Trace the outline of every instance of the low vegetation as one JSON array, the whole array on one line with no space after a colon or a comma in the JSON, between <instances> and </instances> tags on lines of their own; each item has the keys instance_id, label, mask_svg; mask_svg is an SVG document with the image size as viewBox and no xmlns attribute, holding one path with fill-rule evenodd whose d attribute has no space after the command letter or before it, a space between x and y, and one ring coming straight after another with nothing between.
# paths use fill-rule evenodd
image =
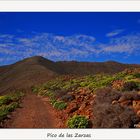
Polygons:
<instances>
[{"instance_id":1,"label":"low vegetation","mask_svg":"<svg viewBox=\"0 0 140 140\"><path fill-rule=\"evenodd\" d=\"M87 128L88 126L89 121L85 116L75 115L73 117L68 119L67 124L68 127L71 128Z\"/></svg>"},{"instance_id":2,"label":"low vegetation","mask_svg":"<svg viewBox=\"0 0 140 140\"><path fill-rule=\"evenodd\" d=\"M135 124L137 124L140 120L140 118L137 116L132 107L133 105L133 100L140 100L140 95L136 92L122 92L114 90L113 90L110 88L105 88L96 92L96 96L95 101L93 107L94 117L93 126L96 128L133 128Z\"/></svg>"},{"instance_id":3,"label":"low vegetation","mask_svg":"<svg viewBox=\"0 0 140 140\"><path fill-rule=\"evenodd\" d=\"M50 102L53 106L55 109L61 110L66 109L67 105L68 104L63 101L57 99L55 95L53 90L52 89L55 88L56 90L56 87L55 86L51 87L51 90L50 90L49 86L47 91L46 88L47 90L47 86L45 83L45 86L39 88L37 87L33 87L32 90L33 92L40 96L46 96L50 98Z\"/></svg>"},{"instance_id":4,"label":"low vegetation","mask_svg":"<svg viewBox=\"0 0 140 140\"><path fill-rule=\"evenodd\" d=\"M57 78L47 82L41 86L33 87L33 91L40 96L46 96L50 98L50 101L54 108L59 110L63 110L68 116L66 117L61 116L67 123L67 127L72 128L86 128L88 125L88 121L92 122L91 127L100 128L127 128L132 127L140 121L136 111L133 108L133 102L139 100L140 100L139 91L140 93L140 69L127 69L124 71L113 75L105 74L101 74L82 76L61 76ZM122 98L124 98L126 102L121 102ZM69 116L73 116L71 119ZM91 112L92 109L92 114Z\"/></svg>"},{"instance_id":5,"label":"low vegetation","mask_svg":"<svg viewBox=\"0 0 140 140\"><path fill-rule=\"evenodd\" d=\"M14 111L18 106L19 108L19 105L21 97L23 97L24 94L21 92L14 92L16 93L11 93L6 95L0 96L0 122L4 120L6 117L7 119L7 115L11 112Z\"/></svg>"},{"instance_id":6,"label":"low vegetation","mask_svg":"<svg viewBox=\"0 0 140 140\"><path fill-rule=\"evenodd\" d=\"M65 102L61 101L56 101L53 103L53 107L59 110L62 110L66 108L67 106L67 104Z\"/></svg>"}]
</instances>

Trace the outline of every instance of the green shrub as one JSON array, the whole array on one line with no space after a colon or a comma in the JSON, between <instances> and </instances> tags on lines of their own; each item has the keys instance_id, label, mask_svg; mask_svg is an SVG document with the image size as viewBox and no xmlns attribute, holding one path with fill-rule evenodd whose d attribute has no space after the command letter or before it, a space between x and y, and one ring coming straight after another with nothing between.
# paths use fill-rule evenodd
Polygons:
<instances>
[{"instance_id":1,"label":"green shrub","mask_svg":"<svg viewBox=\"0 0 140 140\"><path fill-rule=\"evenodd\" d=\"M112 81L114 81L115 77L113 76L108 75L104 75L98 74L100 75L89 76L85 76L80 83L80 86L83 87L87 87L92 90L96 90L96 89L111 85Z\"/></svg>"},{"instance_id":2,"label":"green shrub","mask_svg":"<svg viewBox=\"0 0 140 140\"><path fill-rule=\"evenodd\" d=\"M88 126L89 121L85 116L75 115L67 121L67 124L69 128L87 128Z\"/></svg>"},{"instance_id":3,"label":"green shrub","mask_svg":"<svg viewBox=\"0 0 140 140\"><path fill-rule=\"evenodd\" d=\"M19 101L24 94L21 92L15 92L17 93L12 93L7 95L1 96L0 97L0 121L1 121L6 118L9 113L15 110L15 108L19 107Z\"/></svg>"},{"instance_id":4,"label":"green shrub","mask_svg":"<svg viewBox=\"0 0 140 140\"><path fill-rule=\"evenodd\" d=\"M54 90L52 91L62 89L64 85L63 79L61 78L56 78L56 79L49 81L43 85L44 91L45 89L48 90Z\"/></svg>"},{"instance_id":5,"label":"green shrub","mask_svg":"<svg viewBox=\"0 0 140 140\"><path fill-rule=\"evenodd\" d=\"M87 82L81 82L80 85L81 87L85 87L89 85L89 83Z\"/></svg>"},{"instance_id":6,"label":"green shrub","mask_svg":"<svg viewBox=\"0 0 140 140\"><path fill-rule=\"evenodd\" d=\"M12 103L8 105L4 105L0 107L0 121L1 121L6 118L9 113L13 111L18 107L19 107L19 103L15 102Z\"/></svg>"},{"instance_id":7,"label":"green shrub","mask_svg":"<svg viewBox=\"0 0 140 140\"><path fill-rule=\"evenodd\" d=\"M47 91L41 90L37 92L37 95L44 96L45 96L46 92Z\"/></svg>"},{"instance_id":8,"label":"green shrub","mask_svg":"<svg viewBox=\"0 0 140 140\"><path fill-rule=\"evenodd\" d=\"M120 80L124 79L124 77L128 74L125 72L120 72L116 74L115 73L115 78L116 80Z\"/></svg>"},{"instance_id":9,"label":"green shrub","mask_svg":"<svg viewBox=\"0 0 140 140\"><path fill-rule=\"evenodd\" d=\"M39 88L37 87L32 87L32 92L34 93L38 93L39 92Z\"/></svg>"},{"instance_id":10,"label":"green shrub","mask_svg":"<svg viewBox=\"0 0 140 140\"><path fill-rule=\"evenodd\" d=\"M12 95L12 93L9 95L13 103L14 102L19 101L21 98L22 97L24 96L24 93L20 92L18 92L14 93Z\"/></svg>"},{"instance_id":11,"label":"green shrub","mask_svg":"<svg viewBox=\"0 0 140 140\"><path fill-rule=\"evenodd\" d=\"M6 106L1 106L0 109L0 121L1 121L7 117L7 115L9 112Z\"/></svg>"},{"instance_id":12,"label":"green shrub","mask_svg":"<svg viewBox=\"0 0 140 140\"><path fill-rule=\"evenodd\" d=\"M55 108L59 110L62 110L66 108L67 106L67 104L65 102L61 101L57 101L53 104L54 108Z\"/></svg>"},{"instance_id":13,"label":"green shrub","mask_svg":"<svg viewBox=\"0 0 140 140\"><path fill-rule=\"evenodd\" d=\"M9 97L11 96L6 95L5 96L1 96L0 99L0 106L4 104L8 104L13 100Z\"/></svg>"},{"instance_id":14,"label":"green shrub","mask_svg":"<svg viewBox=\"0 0 140 140\"><path fill-rule=\"evenodd\" d=\"M14 102L6 106L6 109L10 112L15 110L15 108L19 107L19 103L18 102Z\"/></svg>"},{"instance_id":15,"label":"green shrub","mask_svg":"<svg viewBox=\"0 0 140 140\"><path fill-rule=\"evenodd\" d=\"M54 98L54 93L51 91L47 91L46 94L48 97L53 98Z\"/></svg>"},{"instance_id":16,"label":"green shrub","mask_svg":"<svg viewBox=\"0 0 140 140\"><path fill-rule=\"evenodd\" d=\"M133 75L128 75L124 78L127 80L131 80L135 78L135 76Z\"/></svg>"},{"instance_id":17,"label":"green shrub","mask_svg":"<svg viewBox=\"0 0 140 140\"><path fill-rule=\"evenodd\" d=\"M67 104L66 103L62 101L58 101L54 98L51 98L50 101L54 108L59 109L57 110L62 110L66 108L67 106Z\"/></svg>"},{"instance_id":18,"label":"green shrub","mask_svg":"<svg viewBox=\"0 0 140 140\"><path fill-rule=\"evenodd\" d=\"M54 98L51 98L50 101L52 105L56 104L54 103L58 101Z\"/></svg>"},{"instance_id":19,"label":"green shrub","mask_svg":"<svg viewBox=\"0 0 140 140\"><path fill-rule=\"evenodd\" d=\"M5 105L7 105L11 103L11 102L15 102L19 100L24 94L21 92L17 92L15 93L11 93L7 95L0 96L0 106Z\"/></svg>"},{"instance_id":20,"label":"green shrub","mask_svg":"<svg viewBox=\"0 0 140 140\"><path fill-rule=\"evenodd\" d=\"M140 73L136 73L132 75L135 77L136 78L140 78Z\"/></svg>"}]
</instances>

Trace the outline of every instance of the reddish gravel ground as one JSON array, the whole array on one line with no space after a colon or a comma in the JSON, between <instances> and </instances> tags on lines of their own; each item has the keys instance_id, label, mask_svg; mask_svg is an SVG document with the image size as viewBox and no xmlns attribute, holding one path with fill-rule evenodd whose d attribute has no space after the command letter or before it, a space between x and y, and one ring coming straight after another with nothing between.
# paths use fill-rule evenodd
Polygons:
<instances>
[{"instance_id":1,"label":"reddish gravel ground","mask_svg":"<svg viewBox=\"0 0 140 140\"><path fill-rule=\"evenodd\" d=\"M19 108L14 112L10 115L10 119L6 121L4 128L57 128L57 126L60 122L61 121L56 118L56 113L55 111L49 102L50 101L46 98L42 98L37 96L33 94L30 94L26 95L21 104L22 108Z\"/></svg>"}]
</instances>

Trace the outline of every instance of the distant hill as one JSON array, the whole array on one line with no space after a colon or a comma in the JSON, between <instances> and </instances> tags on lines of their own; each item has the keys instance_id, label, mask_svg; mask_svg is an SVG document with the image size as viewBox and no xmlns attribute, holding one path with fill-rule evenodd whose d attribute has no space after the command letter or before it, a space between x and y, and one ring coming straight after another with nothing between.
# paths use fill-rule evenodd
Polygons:
<instances>
[{"instance_id":1,"label":"distant hill","mask_svg":"<svg viewBox=\"0 0 140 140\"><path fill-rule=\"evenodd\" d=\"M140 65L127 64L123 64L116 62L112 61L104 62L84 62L68 61L64 61L54 62L44 58L40 56L35 56L33 57L27 58L14 64L0 67L0 93L2 93L6 91L21 88L26 89L24 88L29 88L33 85L39 84L51 79L59 75L67 74L82 75L95 74L100 73L104 73L113 74L122 71L127 68L134 68L139 67L140 69Z\"/></svg>"},{"instance_id":2,"label":"distant hill","mask_svg":"<svg viewBox=\"0 0 140 140\"><path fill-rule=\"evenodd\" d=\"M56 62L56 63L60 68L61 66L62 71L60 72L63 74L70 74L83 75L94 74L103 73L112 74L122 71L127 68L133 68L140 67L140 65L130 64L124 64L113 61L101 62L84 62L68 61L70 62L65 61L61 62L60 60L60 62Z\"/></svg>"}]
</instances>

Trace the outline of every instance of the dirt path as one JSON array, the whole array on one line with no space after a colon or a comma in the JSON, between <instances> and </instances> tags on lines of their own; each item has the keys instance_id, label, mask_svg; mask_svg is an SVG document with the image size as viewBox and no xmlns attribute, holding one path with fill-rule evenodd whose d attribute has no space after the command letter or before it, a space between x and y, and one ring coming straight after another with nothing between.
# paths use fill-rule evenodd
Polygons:
<instances>
[{"instance_id":1,"label":"dirt path","mask_svg":"<svg viewBox=\"0 0 140 140\"><path fill-rule=\"evenodd\" d=\"M22 108L17 109L16 111L12 113L11 117L12 118L8 120L5 125L6 128L56 128L59 120L56 118L54 109L53 109L48 100L45 99L45 102L44 99L33 94L29 94L27 95L26 95L21 104Z\"/></svg>"}]
</instances>

